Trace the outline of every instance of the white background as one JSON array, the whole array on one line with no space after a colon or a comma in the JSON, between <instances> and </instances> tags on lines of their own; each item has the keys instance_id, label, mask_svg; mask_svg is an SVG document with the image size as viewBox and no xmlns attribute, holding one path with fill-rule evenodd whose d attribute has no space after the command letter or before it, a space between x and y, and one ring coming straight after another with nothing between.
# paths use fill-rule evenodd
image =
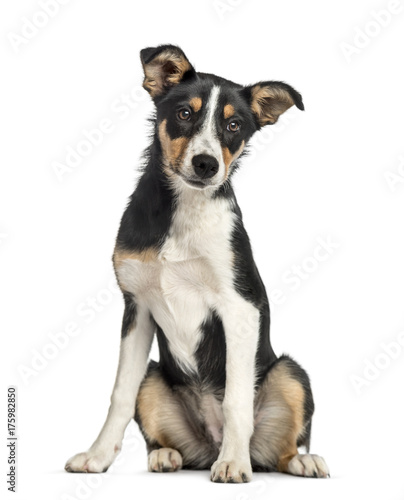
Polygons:
<instances>
[{"instance_id":1,"label":"white background","mask_svg":"<svg viewBox=\"0 0 404 500\"><path fill-rule=\"evenodd\" d=\"M404 239L403 234L404 194L403 93L404 3L385 26L375 25L371 12L389 8L388 0L299 1L223 0L228 9L220 13L214 1L158 0L138 3L128 0L70 0L25 43L12 43L11 38L22 33L25 18L41 22L41 6L34 0L1 2L1 123L0 223L2 418L2 471L6 460L6 386L18 386L18 493L12 499L97 499L155 497L240 500L268 498L366 498L403 499L403 348L396 346L396 356L386 355L382 345L395 341L404 329ZM249 485L210 484L208 471L158 475L146 472L146 449L135 425L130 426L120 461L105 475L76 475L63 472L66 459L89 446L98 433L106 415L117 364L123 302L120 295L107 290L114 286L111 257L121 215L134 186L142 150L148 144L146 120L153 108L147 93L138 91L142 80L139 50L162 43L179 44L199 71L212 72L242 84L276 78L294 85L303 95L307 111L289 110L279 125L265 130L234 182L260 271L269 293L280 288L285 301L272 307L272 338L276 353L288 352L310 372L316 404L311 451L325 456L331 471L331 480L304 479L278 474L256 474ZM113 128L78 166L58 179L53 162L65 163L67 148L76 148L86 130L96 129L103 119L110 119ZM58 349L48 336L63 331L70 322L81 330ZM319 238L328 238L337 246L322 262L312 261ZM293 286L284 275L302 264L309 272ZM122 99L134 89L131 113L122 110ZM87 313L91 297L96 298L98 311ZM344 42L356 49L350 58L344 55ZM373 34L368 40L358 35L357 28ZM369 362L378 364L382 369L364 370ZM1 495L7 490L3 471Z\"/></svg>"}]
</instances>

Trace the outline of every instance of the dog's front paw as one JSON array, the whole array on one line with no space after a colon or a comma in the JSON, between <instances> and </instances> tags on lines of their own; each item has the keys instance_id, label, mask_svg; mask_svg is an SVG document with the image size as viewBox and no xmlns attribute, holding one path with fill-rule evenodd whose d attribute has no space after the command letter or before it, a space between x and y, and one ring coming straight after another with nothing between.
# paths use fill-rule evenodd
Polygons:
<instances>
[{"instance_id":1,"label":"dog's front paw","mask_svg":"<svg viewBox=\"0 0 404 500\"><path fill-rule=\"evenodd\" d=\"M79 472L98 473L105 472L109 467L115 458L116 452L108 453L104 451L89 450L89 451L80 453L75 455L68 460L65 466L65 470L68 472Z\"/></svg>"},{"instance_id":2,"label":"dog's front paw","mask_svg":"<svg viewBox=\"0 0 404 500\"><path fill-rule=\"evenodd\" d=\"M252 477L252 470L251 465L249 461L240 461L236 460L226 461L217 460L211 467L211 481L221 483L238 483L247 482L251 481Z\"/></svg>"}]
</instances>

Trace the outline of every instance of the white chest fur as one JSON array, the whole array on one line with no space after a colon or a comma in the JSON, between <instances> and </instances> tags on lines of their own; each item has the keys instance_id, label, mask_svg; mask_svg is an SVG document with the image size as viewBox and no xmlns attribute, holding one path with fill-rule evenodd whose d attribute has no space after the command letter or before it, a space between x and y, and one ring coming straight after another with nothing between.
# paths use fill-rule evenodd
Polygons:
<instances>
[{"instance_id":1,"label":"white chest fur","mask_svg":"<svg viewBox=\"0 0 404 500\"><path fill-rule=\"evenodd\" d=\"M203 192L188 189L180 194L168 236L156 259L148 262L132 259L124 259L118 271L120 283L129 291L134 294L139 305L148 308L166 336L170 350L185 371L196 371L196 363L194 354L201 339L200 326L208 316L210 310L217 307L233 289L232 254L230 242L234 221L234 217L228 200L210 198Z\"/></svg>"}]
</instances>

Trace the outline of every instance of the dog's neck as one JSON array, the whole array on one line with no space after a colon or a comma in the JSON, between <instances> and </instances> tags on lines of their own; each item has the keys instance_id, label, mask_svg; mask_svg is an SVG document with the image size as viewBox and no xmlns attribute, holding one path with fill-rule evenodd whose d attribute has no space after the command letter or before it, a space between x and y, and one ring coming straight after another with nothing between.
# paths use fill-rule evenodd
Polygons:
<instances>
[{"instance_id":1,"label":"dog's neck","mask_svg":"<svg viewBox=\"0 0 404 500\"><path fill-rule=\"evenodd\" d=\"M151 173L152 183L158 184L158 189L155 190L155 202L161 202L160 210L167 210L167 200L171 200L169 207L171 212L169 225L164 232L164 246L171 259L178 260L200 256L206 246L211 248L217 240L218 245L222 238L229 238L233 228L235 215L236 201L230 181L227 181L226 185L215 188L196 189L190 186L179 176L167 170L161 155L151 155L150 161L146 169L145 176ZM150 212L151 224L153 224L153 213ZM156 199L161 196L161 200Z\"/></svg>"}]
</instances>

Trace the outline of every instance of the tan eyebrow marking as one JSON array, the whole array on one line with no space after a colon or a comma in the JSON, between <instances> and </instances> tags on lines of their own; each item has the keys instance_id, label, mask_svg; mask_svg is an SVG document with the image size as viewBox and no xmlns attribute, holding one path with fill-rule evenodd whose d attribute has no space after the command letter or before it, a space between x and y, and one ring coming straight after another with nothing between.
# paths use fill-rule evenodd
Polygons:
<instances>
[{"instance_id":1,"label":"tan eyebrow marking","mask_svg":"<svg viewBox=\"0 0 404 500\"><path fill-rule=\"evenodd\" d=\"M189 103L194 112L198 112L201 109L202 105L202 99L199 97L195 97L190 100L190 103Z\"/></svg>"},{"instance_id":2,"label":"tan eyebrow marking","mask_svg":"<svg viewBox=\"0 0 404 500\"><path fill-rule=\"evenodd\" d=\"M235 114L235 110L233 106L230 104L226 104L224 107L224 118L227 119L234 115Z\"/></svg>"}]
</instances>

